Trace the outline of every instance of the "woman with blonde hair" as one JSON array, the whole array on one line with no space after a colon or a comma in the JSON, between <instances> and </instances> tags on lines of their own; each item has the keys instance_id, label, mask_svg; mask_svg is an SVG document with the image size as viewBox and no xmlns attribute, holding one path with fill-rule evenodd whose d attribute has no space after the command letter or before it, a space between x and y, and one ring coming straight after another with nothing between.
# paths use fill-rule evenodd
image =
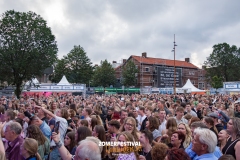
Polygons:
<instances>
[{"instance_id":1,"label":"woman with blonde hair","mask_svg":"<svg viewBox=\"0 0 240 160\"><path fill-rule=\"evenodd\" d=\"M136 126L136 121L135 119L131 117L127 117L124 121L123 125L120 127L120 132L127 131L131 133L136 141L138 141L140 134L137 129Z\"/></svg>"},{"instance_id":2,"label":"woman with blonde hair","mask_svg":"<svg viewBox=\"0 0 240 160\"><path fill-rule=\"evenodd\" d=\"M30 138L26 138L23 143L20 147L20 154L25 158L23 159L34 160L42 160L39 154L38 153L38 142L34 139Z\"/></svg>"},{"instance_id":3,"label":"woman with blonde hair","mask_svg":"<svg viewBox=\"0 0 240 160\"><path fill-rule=\"evenodd\" d=\"M137 146L133 146L134 150L128 149L124 150L124 147L128 147L128 146L119 146L120 154L116 154L119 155L114 159L117 160L123 160L127 159L132 160L137 160L139 156L138 153ZM136 141L131 133L127 131L126 131L119 133L117 139L118 142L136 142ZM131 148L133 147L131 146L129 146Z\"/></svg>"},{"instance_id":4,"label":"woman with blonde hair","mask_svg":"<svg viewBox=\"0 0 240 160\"><path fill-rule=\"evenodd\" d=\"M40 128L35 125L30 125L29 127L28 125L27 132L27 136L28 138L32 138L36 140L38 143L38 152L42 160L46 159L44 158L47 157L50 152L50 141L45 137L40 129Z\"/></svg>"},{"instance_id":5,"label":"woman with blonde hair","mask_svg":"<svg viewBox=\"0 0 240 160\"><path fill-rule=\"evenodd\" d=\"M178 126L177 130L182 132L185 136L185 139L183 143L183 147L186 148L189 146L192 140L191 130L189 126L187 124L183 123L179 123Z\"/></svg>"}]
</instances>

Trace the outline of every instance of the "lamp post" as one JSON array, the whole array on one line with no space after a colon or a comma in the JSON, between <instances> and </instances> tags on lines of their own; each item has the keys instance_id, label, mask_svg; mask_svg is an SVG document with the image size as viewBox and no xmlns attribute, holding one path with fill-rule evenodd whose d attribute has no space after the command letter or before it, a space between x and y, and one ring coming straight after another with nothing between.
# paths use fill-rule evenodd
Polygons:
<instances>
[{"instance_id":1,"label":"lamp post","mask_svg":"<svg viewBox=\"0 0 240 160\"><path fill-rule=\"evenodd\" d=\"M175 33L174 36L174 43L173 41L174 45L173 50L172 50L174 53L174 94L176 94L176 72L175 59L175 52L176 48L175 47L177 46L175 40Z\"/></svg>"}]
</instances>

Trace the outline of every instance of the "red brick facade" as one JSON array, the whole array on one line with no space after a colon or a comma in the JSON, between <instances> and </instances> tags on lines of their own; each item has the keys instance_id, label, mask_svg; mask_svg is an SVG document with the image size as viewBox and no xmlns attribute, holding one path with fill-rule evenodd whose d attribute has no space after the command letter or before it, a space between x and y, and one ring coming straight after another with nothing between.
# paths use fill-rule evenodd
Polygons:
<instances>
[{"instance_id":1,"label":"red brick facade","mask_svg":"<svg viewBox=\"0 0 240 160\"><path fill-rule=\"evenodd\" d=\"M137 86L135 87L140 87L147 86L158 87L157 84L157 77L158 77L156 68L161 66L168 67L173 67L174 65L174 60L163 59L159 58L155 58L147 57L147 53L143 53L142 56L135 56L133 55L128 58L122 65L116 68L115 67L116 74L116 78L117 78L119 82L121 82L122 72L122 66L125 66L128 62L129 61L133 61L138 69L139 69L139 72L136 78L137 78ZM182 84L181 88L186 82L189 78L195 87L202 89L207 89L208 87L205 78L205 70L201 69L189 62L189 58L186 58L185 61L175 60L175 64L176 68L181 68L182 70Z\"/></svg>"}]
</instances>

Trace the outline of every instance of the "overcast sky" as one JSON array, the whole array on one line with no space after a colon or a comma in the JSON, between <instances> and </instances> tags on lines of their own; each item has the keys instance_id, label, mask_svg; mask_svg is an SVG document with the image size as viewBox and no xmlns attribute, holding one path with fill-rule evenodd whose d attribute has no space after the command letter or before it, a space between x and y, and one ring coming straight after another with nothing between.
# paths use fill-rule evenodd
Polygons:
<instances>
[{"instance_id":1,"label":"overcast sky","mask_svg":"<svg viewBox=\"0 0 240 160\"><path fill-rule=\"evenodd\" d=\"M54 0L0 0L0 13L10 10L25 12L32 11L42 16L47 22L48 26L52 28L52 33L55 35L59 50L58 55L60 58L70 52L74 45L81 45L87 53L93 64L99 64L101 60L107 59L110 63L114 60L119 62L123 59L127 59L131 55L141 55L142 52L147 52L147 56L160 58L173 59L173 52L170 51L173 49L174 33L176 37L176 59L183 60L188 56L192 63L200 67L212 51L212 45L225 42L231 45L236 45L240 48L240 0L153 0L149 1L145 0Z\"/></svg>"}]
</instances>

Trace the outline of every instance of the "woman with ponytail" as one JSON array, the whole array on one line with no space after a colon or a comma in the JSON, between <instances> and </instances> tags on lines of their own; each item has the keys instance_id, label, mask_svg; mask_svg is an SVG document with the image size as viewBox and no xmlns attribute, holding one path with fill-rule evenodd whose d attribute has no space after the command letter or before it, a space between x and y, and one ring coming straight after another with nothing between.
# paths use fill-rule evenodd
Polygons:
<instances>
[{"instance_id":1,"label":"woman with ponytail","mask_svg":"<svg viewBox=\"0 0 240 160\"><path fill-rule=\"evenodd\" d=\"M38 153L38 142L35 140L31 138L26 138L20 148L20 153L24 158L26 160L42 160L39 154Z\"/></svg>"}]
</instances>

